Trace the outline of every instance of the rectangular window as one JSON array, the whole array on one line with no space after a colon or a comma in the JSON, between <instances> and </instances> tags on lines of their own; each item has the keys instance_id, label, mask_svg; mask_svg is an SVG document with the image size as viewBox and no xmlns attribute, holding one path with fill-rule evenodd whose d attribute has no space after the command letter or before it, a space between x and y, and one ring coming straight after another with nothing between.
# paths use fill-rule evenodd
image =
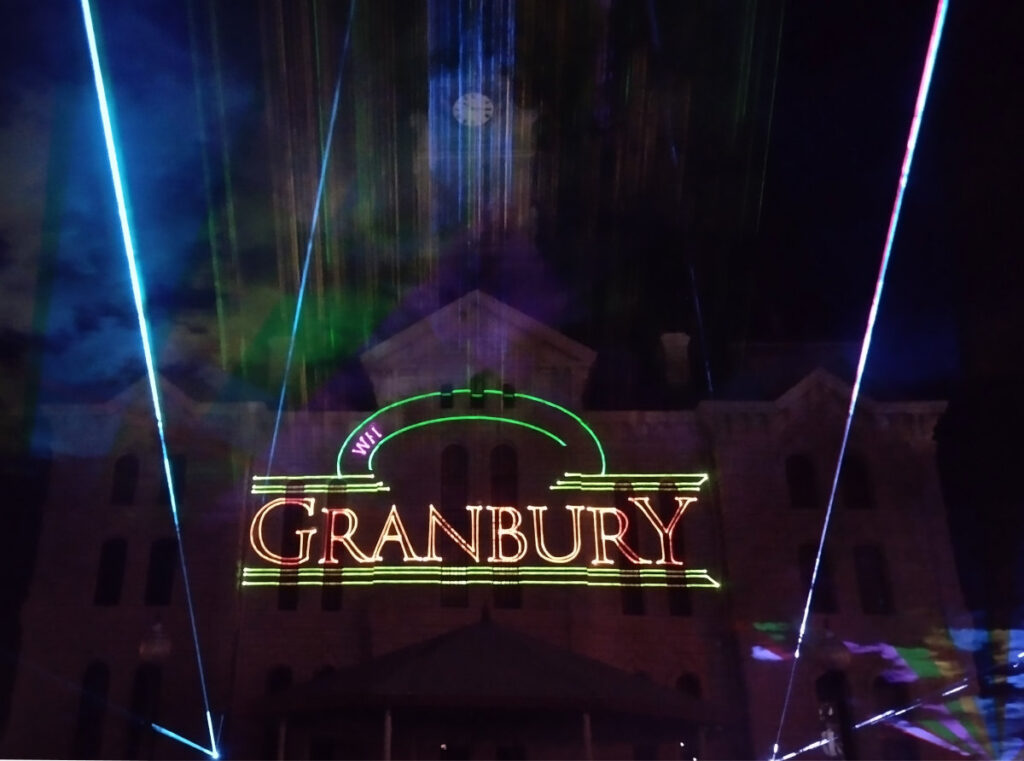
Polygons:
<instances>
[{"instance_id":1,"label":"rectangular window","mask_svg":"<svg viewBox=\"0 0 1024 761\"><path fill-rule=\"evenodd\" d=\"M457 566L443 566L441 573L440 602L442 607L453 608L464 608L468 607L469 598L466 568Z\"/></svg>"},{"instance_id":2,"label":"rectangular window","mask_svg":"<svg viewBox=\"0 0 1024 761\"><path fill-rule=\"evenodd\" d=\"M324 583L322 587L321 602L321 610L330 612L337 611L342 609L343 593L343 588L340 583L340 579L336 579L331 583Z\"/></svg>"},{"instance_id":3,"label":"rectangular window","mask_svg":"<svg viewBox=\"0 0 1024 761\"><path fill-rule=\"evenodd\" d=\"M627 615L643 615L645 611L645 602L643 594L643 589L640 585L641 580L638 569L622 569L621 589L621 608L623 613Z\"/></svg>"},{"instance_id":4,"label":"rectangular window","mask_svg":"<svg viewBox=\"0 0 1024 761\"><path fill-rule=\"evenodd\" d=\"M893 603L889 581L886 559L881 546L875 544L855 546L854 551L854 560L855 570L862 609L865 614L888 615L893 613Z\"/></svg>"},{"instance_id":5,"label":"rectangular window","mask_svg":"<svg viewBox=\"0 0 1024 761\"><path fill-rule=\"evenodd\" d=\"M125 538L118 537L107 540L101 549L94 599L94 604L104 606L116 605L120 602L126 563L126 552L127 544Z\"/></svg>"},{"instance_id":6,"label":"rectangular window","mask_svg":"<svg viewBox=\"0 0 1024 761\"><path fill-rule=\"evenodd\" d=\"M519 583L519 573L517 567L495 569L495 583L493 587L493 593L494 605L496 609L522 609L522 589Z\"/></svg>"},{"instance_id":7,"label":"rectangular window","mask_svg":"<svg viewBox=\"0 0 1024 761\"><path fill-rule=\"evenodd\" d=\"M145 604L153 606L170 604L172 594L175 570L177 563L177 542L172 536L154 541L151 547L145 590Z\"/></svg>"}]
</instances>

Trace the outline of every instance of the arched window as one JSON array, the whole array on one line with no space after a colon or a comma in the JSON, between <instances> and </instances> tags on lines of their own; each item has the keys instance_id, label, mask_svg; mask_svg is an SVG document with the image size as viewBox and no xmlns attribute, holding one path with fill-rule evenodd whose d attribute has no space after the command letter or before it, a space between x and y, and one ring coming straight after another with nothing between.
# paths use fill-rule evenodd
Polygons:
<instances>
[{"instance_id":1,"label":"arched window","mask_svg":"<svg viewBox=\"0 0 1024 761\"><path fill-rule=\"evenodd\" d=\"M466 508L469 498L469 456L466 448L458 443L447 446L442 452L440 466L440 509L443 516L464 536L468 536L469 523ZM442 585L440 591L440 599L442 607L467 607L469 598L468 587L465 583L465 572L453 566L466 563L460 552L449 566L442 570Z\"/></svg>"},{"instance_id":2,"label":"arched window","mask_svg":"<svg viewBox=\"0 0 1024 761\"><path fill-rule=\"evenodd\" d=\"M669 583L668 594L669 614L676 616L688 616L692 614L692 599L685 580L674 576ZM672 483L663 483L658 493L653 505L662 523L668 525L679 506L675 499L679 496ZM675 528L672 538L672 548L675 558L685 561L685 540L684 527L685 521L680 521Z\"/></svg>"},{"instance_id":3,"label":"arched window","mask_svg":"<svg viewBox=\"0 0 1024 761\"><path fill-rule=\"evenodd\" d=\"M93 661L86 669L82 678L78 714L72 748L71 757L85 759L101 758L103 729L109 688L109 667L101 661Z\"/></svg>"},{"instance_id":4,"label":"arched window","mask_svg":"<svg viewBox=\"0 0 1024 761\"><path fill-rule=\"evenodd\" d=\"M680 675L676 681L676 689L684 695L697 700L702 699L702 685L699 676L692 672L687 671ZM685 758L690 757L699 758L703 755L702 750L703 740L701 731L696 727L691 726L686 734L685 747L680 749L680 757Z\"/></svg>"},{"instance_id":5,"label":"arched window","mask_svg":"<svg viewBox=\"0 0 1024 761\"><path fill-rule=\"evenodd\" d=\"M852 453L845 455L839 485L839 497L844 507L848 509L861 510L874 508L874 502L868 469L864 460L861 456Z\"/></svg>"},{"instance_id":6,"label":"arched window","mask_svg":"<svg viewBox=\"0 0 1024 761\"><path fill-rule=\"evenodd\" d=\"M493 448L490 455L491 504L495 506L518 506L518 463L516 450L511 445L502 444ZM512 567L502 569L494 587L494 604L496 608L518 609L522 607L522 594L517 568Z\"/></svg>"},{"instance_id":7,"label":"arched window","mask_svg":"<svg viewBox=\"0 0 1024 761\"><path fill-rule=\"evenodd\" d=\"M441 511L449 521L463 513L468 502L468 494L469 458L467 449L463 445L453 444L446 447L442 452L440 473Z\"/></svg>"},{"instance_id":8,"label":"arched window","mask_svg":"<svg viewBox=\"0 0 1024 761\"><path fill-rule=\"evenodd\" d=\"M645 611L645 602L638 568L620 555L615 562L620 569L621 611L627 615L643 615ZM616 484L614 495L614 506L631 518L622 541L640 555L638 524L635 514L636 508L628 501L631 494L631 485L627 482L620 482Z\"/></svg>"},{"instance_id":9,"label":"arched window","mask_svg":"<svg viewBox=\"0 0 1024 761\"><path fill-rule=\"evenodd\" d=\"M139 465L138 458L132 454L124 454L117 459L114 466L111 495L111 503L115 505L124 506L132 505L134 503L139 471Z\"/></svg>"},{"instance_id":10,"label":"arched window","mask_svg":"<svg viewBox=\"0 0 1024 761\"><path fill-rule=\"evenodd\" d=\"M94 604L108 606L117 605L120 601L125 573L127 544L125 539L121 537L115 537L104 542L101 548L94 599Z\"/></svg>"},{"instance_id":11,"label":"arched window","mask_svg":"<svg viewBox=\"0 0 1024 761\"><path fill-rule=\"evenodd\" d=\"M171 601L177 556L177 544L174 537L166 537L154 541L151 545L146 581L144 601L146 605L168 605Z\"/></svg>"},{"instance_id":12,"label":"arched window","mask_svg":"<svg viewBox=\"0 0 1024 761\"><path fill-rule=\"evenodd\" d=\"M841 750L843 758L859 758L854 744L855 738L851 719L849 702L850 692L849 683L845 672L835 669L829 669L815 680L815 690L818 706L820 721L832 731L840 747L825 752L831 756L837 755L836 751Z\"/></svg>"},{"instance_id":13,"label":"arched window","mask_svg":"<svg viewBox=\"0 0 1024 761\"><path fill-rule=\"evenodd\" d=\"M855 572L863 613L868 614L888 615L893 613L893 602L886 560L882 546L875 544L865 544L854 547L854 560Z\"/></svg>"},{"instance_id":14,"label":"arched window","mask_svg":"<svg viewBox=\"0 0 1024 761\"><path fill-rule=\"evenodd\" d=\"M287 690L293 684L293 674L291 668L286 665L277 665L268 670L265 682L265 690L267 695L277 695ZM268 722L263 729L262 751L260 758L282 758L286 756L281 752L285 749L279 745L285 740L280 734L280 729L276 722Z\"/></svg>"},{"instance_id":15,"label":"arched window","mask_svg":"<svg viewBox=\"0 0 1024 761\"><path fill-rule=\"evenodd\" d=\"M152 757L153 733L150 726L158 720L158 708L162 673L159 666L151 663L144 663L137 668L133 680L129 708L126 741L125 758L132 759L143 757ZM144 739L148 749L143 750Z\"/></svg>"},{"instance_id":16,"label":"arched window","mask_svg":"<svg viewBox=\"0 0 1024 761\"><path fill-rule=\"evenodd\" d=\"M811 461L807 456L799 454L792 454L786 460L785 467L791 507L798 509L815 509L821 507L818 500L818 490L815 470Z\"/></svg>"}]
</instances>

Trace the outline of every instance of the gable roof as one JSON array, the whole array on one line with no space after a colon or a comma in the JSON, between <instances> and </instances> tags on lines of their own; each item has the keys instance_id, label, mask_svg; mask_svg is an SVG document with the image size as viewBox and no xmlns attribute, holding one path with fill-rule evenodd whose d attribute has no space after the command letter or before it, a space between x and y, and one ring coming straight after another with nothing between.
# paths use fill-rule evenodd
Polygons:
<instances>
[{"instance_id":1,"label":"gable roof","mask_svg":"<svg viewBox=\"0 0 1024 761\"><path fill-rule=\"evenodd\" d=\"M473 290L364 352L360 358L373 384L378 402L400 398L449 384L461 386L477 373L488 372L502 382L550 395L559 400L574 403L581 397L586 377L596 356L594 351L480 290Z\"/></svg>"},{"instance_id":2,"label":"gable roof","mask_svg":"<svg viewBox=\"0 0 1024 761\"><path fill-rule=\"evenodd\" d=\"M467 340L476 343L478 352L486 352L496 340L529 342L536 349L542 349L561 357L565 364L588 365L593 362L596 355L594 351L480 290L475 289L364 352L362 358L364 365L375 368L386 366L413 364L412 358L428 356L438 347L464 344Z\"/></svg>"}]
</instances>

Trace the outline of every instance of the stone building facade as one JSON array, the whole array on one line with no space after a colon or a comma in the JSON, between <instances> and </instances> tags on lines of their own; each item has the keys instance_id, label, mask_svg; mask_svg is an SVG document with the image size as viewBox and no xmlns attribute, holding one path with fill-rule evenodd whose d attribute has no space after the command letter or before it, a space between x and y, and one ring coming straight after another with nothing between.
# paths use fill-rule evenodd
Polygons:
<instances>
[{"instance_id":1,"label":"stone building facade","mask_svg":"<svg viewBox=\"0 0 1024 761\"><path fill-rule=\"evenodd\" d=\"M161 389L190 589L184 586L147 387L143 381L106 403L48 408L55 450L32 591L22 611L23 644L2 753L21 757L175 757L198 754L152 724L209 748L204 690L219 748L226 757L659 757L768 757L776 737L795 639L849 399L847 383L819 368L772 398L716 399L675 410L584 410L582 399L595 352L477 290L367 350L362 362L376 395L377 409L287 411L276 434L274 411L261 402L200 398L164 378ZM879 758L955 756L907 713L894 722L871 719L921 700L918 712L951 711L940 695L967 675L969 667L947 635L963 613L935 466L932 434L943 403L861 399L808 630L780 741L782 752L797 750L823 737L822 703L842 714L847 755ZM432 732L409 738L398 712L366 729L354 735L337 716L310 723L276 709L273 698L480 621L482 615L495 625L698 700L707 710L679 723L678 738L659 730L603 733L598 714L559 739L534 733L517 710L494 704L503 731L451 729L440 704ZM667 339L669 374L685 378L685 336ZM197 663L188 597L201 650L203 680ZM805 757L825 757L832 747L820 745ZM280 500L256 528L260 510Z\"/></svg>"}]
</instances>

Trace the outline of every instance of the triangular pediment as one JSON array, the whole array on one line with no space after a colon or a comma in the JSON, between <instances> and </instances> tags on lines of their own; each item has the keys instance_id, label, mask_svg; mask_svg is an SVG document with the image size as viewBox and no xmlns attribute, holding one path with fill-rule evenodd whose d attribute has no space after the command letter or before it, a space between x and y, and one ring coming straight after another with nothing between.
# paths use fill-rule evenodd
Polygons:
<instances>
[{"instance_id":1,"label":"triangular pediment","mask_svg":"<svg viewBox=\"0 0 1024 761\"><path fill-rule=\"evenodd\" d=\"M152 396L148 378L143 376L123 390L103 405L107 410L134 415L153 416ZM158 373L157 382L162 414L165 421L185 418L192 419L196 413L197 402L187 395L176 385Z\"/></svg>"},{"instance_id":2,"label":"triangular pediment","mask_svg":"<svg viewBox=\"0 0 1024 761\"><path fill-rule=\"evenodd\" d=\"M781 395L775 402L779 408L790 408L816 406L822 403L834 405L845 413L848 409L852 388L849 383L825 369L818 367L810 372ZM876 405L875 401L861 391L858 401L858 407L873 411Z\"/></svg>"},{"instance_id":3,"label":"triangular pediment","mask_svg":"<svg viewBox=\"0 0 1024 761\"><path fill-rule=\"evenodd\" d=\"M594 351L480 290L475 290L454 301L366 351L361 360L373 384L379 402L437 389L445 384L466 385L473 376L483 372L492 382L509 383L520 389L548 393L567 402L578 403L587 375L596 355Z\"/></svg>"}]
</instances>

